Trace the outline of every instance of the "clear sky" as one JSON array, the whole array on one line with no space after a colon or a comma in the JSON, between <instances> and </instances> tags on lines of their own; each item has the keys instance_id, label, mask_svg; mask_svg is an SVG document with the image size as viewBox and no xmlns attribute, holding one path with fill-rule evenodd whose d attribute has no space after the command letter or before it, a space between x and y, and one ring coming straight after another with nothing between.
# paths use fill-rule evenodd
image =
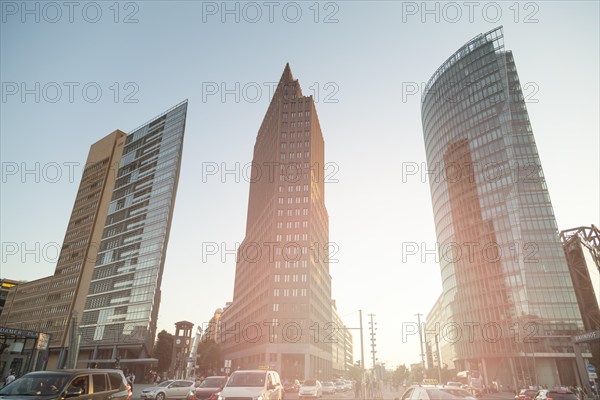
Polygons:
<instances>
[{"instance_id":1,"label":"clear sky","mask_svg":"<svg viewBox=\"0 0 600 400\"><path fill-rule=\"evenodd\" d=\"M410 256L401 250L414 242L419 250L436 248L429 184L418 175L402 176L410 168L424 169L425 155L420 114L420 89L442 62L475 35L503 24L506 48L513 51L559 229L599 223L599 5L598 1L477 2L470 8L464 2L440 3L369 1L238 3L171 1L43 3L2 1L0 28L1 129L1 277L30 280L53 274L57 245L62 242L89 146L117 128L128 132L184 99L189 99L184 154L162 288L159 328L173 331L174 321L188 320L198 324L209 320L214 310L232 299L235 258L230 254L206 255L201 250L212 243L230 250L244 238L249 185L242 168L251 161L255 138L269 102L269 92L288 61L305 94L314 94L326 146L327 171L326 202L329 214L330 238L338 250L330 267L334 297L346 325L358 327L358 309L376 314L378 357L389 366L418 361L419 347L416 335L403 339L403 323L414 323L416 313L427 313L441 292L439 269L434 256L423 252ZM220 176L224 167L233 171L238 164L241 172ZM202 174L215 165L219 167L218 175Z\"/></svg>"}]
</instances>

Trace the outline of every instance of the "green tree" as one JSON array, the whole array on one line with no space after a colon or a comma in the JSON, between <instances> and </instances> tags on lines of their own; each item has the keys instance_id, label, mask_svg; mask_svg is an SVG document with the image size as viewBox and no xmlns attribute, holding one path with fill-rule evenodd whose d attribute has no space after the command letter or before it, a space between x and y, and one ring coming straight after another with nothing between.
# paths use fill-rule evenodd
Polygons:
<instances>
[{"instance_id":1,"label":"green tree","mask_svg":"<svg viewBox=\"0 0 600 400\"><path fill-rule=\"evenodd\" d=\"M403 364L404 365L399 365L393 373L393 377L392 377L394 384L401 385L405 384L404 383L408 378L409 373L407 367Z\"/></svg>"},{"instance_id":2,"label":"green tree","mask_svg":"<svg viewBox=\"0 0 600 400\"><path fill-rule=\"evenodd\" d=\"M154 357L158 359L158 372L164 372L169 370L171 362L174 343L174 335L169 333L165 330L162 330L157 336L157 340L155 344L153 353Z\"/></svg>"},{"instance_id":3,"label":"green tree","mask_svg":"<svg viewBox=\"0 0 600 400\"><path fill-rule=\"evenodd\" d=\"M415 364L414 368L411 368L410 377L410 383L417 382L422 382L422 381L424 377L424 371L422 366L420 365L416 366Z\"/></svg>"},{"instance_id":4,"label":"green tree","mask_svg":"<svg viewBox=\"0 0 600 400\"><path fill-rule=\"evenodd\" d=\"M360 382L361 380L361 368L357 365L355 364L350 367L349 368L347 373L349 377L353 380L357 382Z\"/></svg>"},{"instance_id":5,"label":"green tree","mask_svg":"<svg viewBox=\"0 0 600 400\"><path fill-rule=\"evenodd\" d=\"M223 367L224 361L220 346L212 338L207 340L203 340L199 343L197 351L197 362L200 374L207 376L220 373L220 369Z\"/></svg>"}]
</instances>

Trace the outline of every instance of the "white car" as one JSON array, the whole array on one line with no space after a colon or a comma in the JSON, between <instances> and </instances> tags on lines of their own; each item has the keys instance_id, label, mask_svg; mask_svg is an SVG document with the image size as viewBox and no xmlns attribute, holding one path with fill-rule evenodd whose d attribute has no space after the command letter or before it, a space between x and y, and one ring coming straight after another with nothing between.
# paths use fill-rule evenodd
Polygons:
<instances>
[{"instance_id":1,"label":"white car","mask_svg":"<svg viewBox=\"0 0 600 400\"><path fill-rule=\"evenodd\" d=\"M143 389L140 395L141 399L153 399L157 400L174 399L182 399L186 398L190 391L195 389L195 382L192 380L167 380L154 387Z\"/></svg>"},{"instance_id":2,"label":"white car","mask_svg":"<svg viewBox=\"0 0 600 400\"><path fill-rule=\"evenodd\" d=\"M322 387L321 383L317 380L312 379L308 379L302 384L299 390L299 400L308 399L313 399L322 397Z\"/></svg>"},{"instance_id":3,"label":"white car","mask_svg":"<svg viewBox=\"0 0 600 400\"><path fill-rule=\"evenodd\" d=\"M322 383L322 394L335 394L336 392L336 387L334 383L330 381L328 381Z\"/></svg>"},{"instance_id":4,"label":"white car","mask_svg":"<svg viewBox=\"0 0 600 400\"><path fill-rule=\"evenodd\" d=\"M225 400L233 398L240 399L283 400L283 386L281 383L279 375L276 371L268 370L238 370L232 373L224 387L218 394L217 400Z\"/></svg>"}]
</instances>

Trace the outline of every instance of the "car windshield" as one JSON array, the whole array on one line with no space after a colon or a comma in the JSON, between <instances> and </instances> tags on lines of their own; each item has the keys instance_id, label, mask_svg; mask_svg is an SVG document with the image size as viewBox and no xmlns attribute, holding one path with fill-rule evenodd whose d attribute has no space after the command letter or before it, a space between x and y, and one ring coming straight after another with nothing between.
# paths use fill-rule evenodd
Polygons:
<instances>
[{"instance_id":1,"label":"car windshield","mask_svg":"<svg viewBox=\"0 0 600 400\"><path fill-rule=\"evenodd\" d=\"M333 383L331 382L323 382L323 384L321 385L326 386L333 386Z\"/></svg>"},{"instance_id":2,"label":"car windshield","mask_svg":"<svg viewBox=\"0 0 600 400\"><path fill-rule=\"evenodd\" d=\"M259 372L235 372L230 378L227 384L227 387L260 387L264 386L265 380L265 373Z\"/></svg>"},{"instance_id":3,"label":"car windshield","mask_svg":"<svg viewBox=\"0 0 600 400\"><path fill-rule=\"evenodd\" d=\"M536 394L537 392L537 390L523 390L521 393L521 394L529 396L532 396Z\"/></svg>"},{"instance_id":4,"label":"car windshield","mask_svg":"<svg viewBox=\"0 0 600 400\"><path fill-rule=\"evenodd\" d=\"M446 399L469 399L473 398L472 394L466 391L461 389L447 388L433 388L431 389L426 389L429 398L433 400Z\"/></svg>"},{"instance_id":5,"label":"car windshield","mask_svg":"<svg viewBox=\"0 0 600 400\"><path fill-rule=\"evenodd\" d=\"M57 373L58 374L28 374L14 381L10 384L0 389L0 395L7 396L15 395L32 396L41 396L57 394L62 391L68 380L69 376L70 375Z\"/></svg>"},{"instance_id":6,"label":"car windshield","mask_svg":"<svg viewBox=\"0 0 600 400\"><path fill-rule=\"evenodd\" d=\"M203 388L219 388L223 386L225 382L225 378L215 378L209 377L204 380L198 387Z\"/></svg>"},{"instance_id":7,"label":"car windshield","mask_svg":"<svg viewBox=\"0 0 600 400\"><path fill-rule=\"evenodd\" d=\"M306 380L303 385L304 386L315 386L317 385L315 380Z\"/></svg>"},{"instance_id":8,"label":"car windshield","mask_svg":"<svg viewBox=\"0 0 600 400\"><path fill-rule=\"evenodd\" d=\"M165 387L169 385L175 381L171 380L166 380L168 381L161 382L161 383L156 386L158 387Z\"/></svg>"}]
</instances>

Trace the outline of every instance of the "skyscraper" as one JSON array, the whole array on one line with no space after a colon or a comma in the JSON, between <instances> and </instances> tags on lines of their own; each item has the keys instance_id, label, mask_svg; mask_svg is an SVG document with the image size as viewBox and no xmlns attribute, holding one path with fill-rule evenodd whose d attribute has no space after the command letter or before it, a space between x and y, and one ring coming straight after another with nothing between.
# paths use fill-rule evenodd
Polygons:
<instances>
[{"instance_id":1,"label":"skyscraper","mask_svg":"<svg viewBox=\"0 0 600 400\"><path fill-rule=\"evenodd\" d=\"M128 135L117 130L93 145L90 150L54 275L17 286L9 292L0 325L48 333L50 337L49 354L39 358L40 364L29 368L53 368L74 367L75 358L72 350L80 345L79 366L87 364L113 365L117 356L123 361L147 357L153 345L160 299L160 287L179 174L187 107L186 101L155 118ZM79 341L72 332L81 337Z\"/></svg>"},{"instance_id":2,"label":"skyscraper","mask_svg":"<svg viewBox=\"0 0 600 400\"><path fill-rule=\"evenodd\" d=\"M250 185L246 236L239 249L232 304L224 310L221 320L219 339L226 359L232 359L232 369L243 368L272 367L277 369L283 378L289 379L330 376L332 368L332 342L326 338L338 328L332 322L331 280L327 255L328 243L328 216L324 202L324 142L312 96L303 96L299 82L293 78L289 65L286 65L258 133L253 156L254 173Z\"/></svg>"},{"instance_id":3,"label":"skyscraper","mask_svg":"<svg viewBox=\"0 0 600 400\"><path fill-rule=\"evenodd\" d=\"M444 360L459 371L476 370L482 373L485 380L520 386L537 385L576 384L574 355L570 340L571 335L582 332L583 326L567 264L564 256L552 207L544 178L512 52L504 49L502 27L479 35L464 45L442 64L428 82L422 97L422 117L428 169L433 172L429 179L438 241L440 246L443 293L439 303L442 325L452 324L460 330L461 337L452 336L453 360Z\"/></svg>"}]
</instances>

